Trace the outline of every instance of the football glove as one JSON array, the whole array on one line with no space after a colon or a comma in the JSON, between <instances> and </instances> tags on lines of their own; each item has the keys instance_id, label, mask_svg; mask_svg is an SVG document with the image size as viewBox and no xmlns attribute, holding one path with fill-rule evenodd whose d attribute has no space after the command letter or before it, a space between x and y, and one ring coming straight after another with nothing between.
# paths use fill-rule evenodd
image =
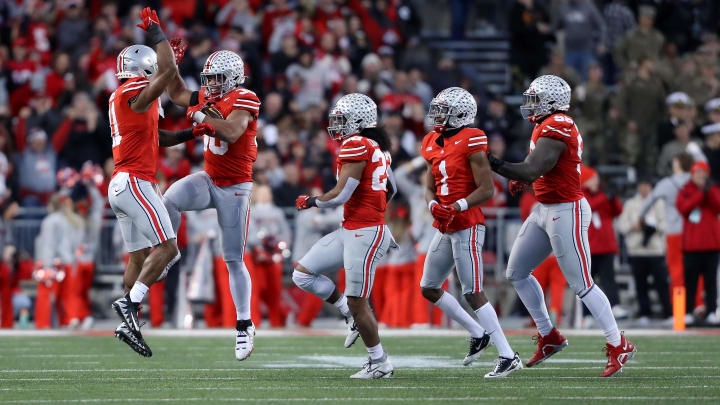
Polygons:
<instances>
[{"instance_id":1,"label":"football glove","mask_svg":"<svg viewBox=\"0 0 720 405\"><path fill-rule=\"evenodd\" d=\"M141 12L140 16L142 23L136 25L146 31L150 30L149 29L150 25L161 25L156 11L151 9L150 7L145 7Z\"/></svg>"},{"instance_id":2,"label":"football glove","mask_svg":"<svg viewBox=\"0 0 720 405\"><path fill-rule=\"evenodd\" d=\"M315 197L312 197L308 195L300 195L296 200L296 206L297 210L304 210L316 206L315 201Z\"/></svg>"},{"instance_id":3,"label":"football glove","mask_svg":"<svg viewBox=\"0 0 720 405\"><path fill-rule=\"evenodd\" d=\"M205 119L206 114L202 112L203 105L199 104L193 106L189 106L186 111L186 116L188 120L200 123Z\"/></svg>"},{"instance_id":4,"label":"football glove","mask_svg":"<svg viewBox=\"0 0 720 405\"><path fill-rule=\"evenodd\" d=\"M431 207L430 210L432 217L440 223L449 222L454 215L455 210L450 207L442 205L436 202L431 203Z\"/></svg>"},{"instance_id":5,"label":"football glove","mask_svg":"<svg viewBox=\"0 0 720 405\"><path fill-rule=\"evenodd\" d=\"M186 50L188 45L182 38L177 37L170 40L169 42L174 54L175 58L176 65L179 65L184 56Z\"/></svg>"},{"instance_id":6,"label":"football glove","mask_svg":"<svg viewBox=\"0 0 720 405\"><path fill-rule=\"evenodd\" d=\"M509 192L511 196L515 196L516 194L521 193L529 187L531 186L531 184L526 182L515 180L510 180L508 185L509 189Z\"/></svg>"},{"instance_id":7,"label":"football glove","mask_svg":"<svg viewBox=\"0 0 720 405\"><path fill-rule=\"evenodd\" d=\"M194 126L192 132L193 136L198 137L205 135L211 136L211 137L215 135L215 129L213 125L211 124L205 123L201 123Z\"/></svg>"}]
</instances>

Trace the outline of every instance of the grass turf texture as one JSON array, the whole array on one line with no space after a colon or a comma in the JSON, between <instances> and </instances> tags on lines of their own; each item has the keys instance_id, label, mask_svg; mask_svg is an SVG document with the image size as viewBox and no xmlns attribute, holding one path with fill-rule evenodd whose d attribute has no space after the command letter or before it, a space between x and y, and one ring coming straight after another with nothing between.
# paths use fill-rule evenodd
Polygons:
<instances>
[{"instance_id":1,"label":"grass turf texture","mask_svg":"<svg viewBox=\"0 0 720 405\"><path fill-rule=\"evenodd\" d=\"M108 336L46 337L0 337L0 403L131 403L135 405L165 403L343 403L414 403L421 401L460 403L480 402L587 403L626 401L633 403L720 403L720 347L716 336L631 337L640 352L618 377L606 380L599 377L604 367L603 337L569 337L569 347L544 364L516 372L506 379L486 380L482 378L498 353L492 345L472 367L461 367L467 343L460 337L387 337L382 340L396 369L394 378L374 381L349 380L348 376L361 368L366 354L360 341L349 350L342 347L343 337L263 337L260 331L252 358L240 363L233 358L234 335L230 331L227 338L147 337L154 354L150 359L141 358L120 342ZM511 345L526 360L534 349L529 336L510 336Z\"/></svg>"}]
</instances>

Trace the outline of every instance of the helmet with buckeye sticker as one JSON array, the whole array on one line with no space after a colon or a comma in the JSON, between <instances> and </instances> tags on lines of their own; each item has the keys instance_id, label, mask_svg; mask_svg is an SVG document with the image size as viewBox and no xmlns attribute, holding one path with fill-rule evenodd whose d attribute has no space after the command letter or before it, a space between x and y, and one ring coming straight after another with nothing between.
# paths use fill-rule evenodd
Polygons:
<instances>
[{"instance_id":1,"label":"helmet with buckeye sticker","mask_svg":"<svg viewBox=\"0 0 720 405\"><path fill-rule=\"evenodd\" d=\"M377 106L370 97L359 93L351 93L340 98L330 112L329 119L328 133L331 138L336 141L342 140L358 133L363 129L376 127L377 123Z\"/></svg>"},{"instance_id":2,"label":"helmet with buckeye sticker","mask_svg":"<svg viewBox=\"0 0 720 405\"><path fill-rule=\"evenodd\" d=\"M116 77L120 79L127 79L137 77L151 78L153 74L157 72L158 67L157 62L157 55L153 49L144 45L132 45L123 49L117 56L116 69Z\"/></svg>"},{"instance_id":3,"label":"helmet with buckeye sticker","mask_svg":"<svg viewBox=\"0 0 720 405\"><path fill-rule=\"evenodd\" d=\"M449 128L460 128L474 123L477 112L477 104L474 98L469 92L462 88L458 87L451 87L443 90L432 99L427 116L428 125L431 125L436 132L442 132Z\"/></svg>"},{"instance_id":4,"label":"helmet with buckeye sticker","mask_svg":"<svg viewBox=\"0 0 720 405\"><path fill-rule=\"evenodd\" d=\"M571 93L571 89L567 82L558 76L550 75L543 75L533 80L529 87L523 94L523 103L520 108L523 119L527 119L531 122L537 122L542 118L551 114L557 111L566 111L570 108Z\"/></svg>"},{"instance_id":5,"label":"helmet with buckeye sticker","mask_svg":"<svg viewBox=\"0 0 720 405\"><path fill-rule=\"evenodd\" d=\"M205 88L207 98L214 99L218 99L223 97L245 81L244 63L241 57L234 52L226 50L223 50L212 53L208 58L201 73L201 85Z\"/></svg>"}]
</instances>

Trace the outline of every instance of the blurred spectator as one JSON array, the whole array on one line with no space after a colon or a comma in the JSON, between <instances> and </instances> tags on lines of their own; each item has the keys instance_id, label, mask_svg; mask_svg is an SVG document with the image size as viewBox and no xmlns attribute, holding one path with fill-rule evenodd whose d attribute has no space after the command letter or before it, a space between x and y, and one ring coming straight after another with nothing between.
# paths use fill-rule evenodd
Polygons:
<instances>
[{"instance_id":1,"label":"blurred spectator","mask_svg":"<svg viewBox=\"0 0 720 405\"><path fill-rule=\"evenodd\" d=\"M608 51L604 56L604 61L603 66L605 70L606 83L611 84L615 84L615 77L617 73L617 66L612 56L612 52L615 48L617 44L625 35L628 31L636 26L635 16L624 0L612 0L605 5L603 13L607 29L605 46Z\"/></svg>"},{"instance_id":2,"label":"blurred spectator","mask_svg":"<svg viewBox=\"0 0 720 405\"><path fill-rule=\"evenodd\" d=\"M282 264L283 258L289 256L289 244L292 239L290 228L281 209L274 205L272 199L272 190L267 186L259 185L253 190L252 205L252 213L248 227L248 238L249 258L252 264L253 275L253 300L265 305L271 327L284 327L288 311L282 303ZM259 326L262 322L261 318L253 317L253 322ZM253 306L259 310L258 305Z\"/></svg>"},{"instance_id":3,"label":"blurred spectator","mask_svg":"<svg viewBox=\"0 0 720 405\"><path fill-rule=\"evenodd\" d=\"M666 320L672 316L669 293L668 272L664 262L665 250L665 231L666 223L664 202L656 203L641 219L639 215L652 190L652 182L642 178L638 183L636 195L625 202L622 213L617 222L618 231L624 235L628 258L634 278L639 307L638 320L641 325L647 325L653 314L648 293L651 287L656 291L662 310L660 317Z\"/></svg>"},{"instance_id":4,"label":"blurred spectator","mask_svg":"<svg viewBox=\"0 0 720 405\"><path fill-rule=\"evenodd\" d=\"M257 20L249 5L249 0L230 0L220 10L216 15L215 20L216 25L223 31L230 27L238 28L247 35L252 36L256 29L257 25Z\"/></svg>"},{"instance_id":5,"label":"blurred spectator","mask_svg":"<svg viewBox=\"0 0 720 405\"><path fill-rule=\"evenodd\" d=\"M549 14L541 1L531 0L518 0L513 5L510 11L509 18L510 40L510 59L513 66L517 68L520 76L524 79L535 77L540 69L547 61L547 45L552 38Z\"/></svg>"},{"instance_id":6,"label":"blurred spectator","mask_svg":"<svg viewBox=\"0 0 720 405\"><path fill-rule=\"evenodd\" d=\"M7 73L10 78L8 84L10 112L13 116L18 114L21 108L28 104L33 95L32 80L33 76L40 70L39 57L37 53L31 53L28 48L28 41L24 38L17 38L12 44L12 58L6 63Z\"/></svg>"},{"instance_id":7,"label":"blurred spectator","mask_svg":"<svg viewBox=\"0 0 720 405\"><path fill-rule=\"evenodd\" d=\"M667 143L675 139L675 128L683 122L692 121L695 119L695 113L694 102L686 93L680 92L675 92L668 95L665 101L668 109L668 119L661 121L658 125L658 145L660 148Z\"/></svg>"},{"instance_id":8,"label":"blurred spectator","mask_svg":"<svg viewBox=\"0 0 720 405\"><path fill-rule=\"evenodd\" d=\"M640 58L648 58L654 60L658 60L664 41L664 37L659 31L654 28L654 24L656 11L654 7L649 5L644 5L639 7L638 18L638 25L629 31L616 45L614 51L614 56L615 62L620 68L625 69L632 68L633 64L640 63Z\"/></svg>"},{"instance_id":9,"label":"blurred spectator","mask_svg":"<svg viewBox=\"0 0 720 405\"><path fill-rule=\"evenodd\" d=\"M713 324L720 324L720 318L716 312L717 306L717 276L718 260L720 256L720 221L718 217L720 213L720 186L713 185L709 179L710 167L704 162L695 162L691 169L691 180L679 191L676 203L677 208L683 217L683 245L685 276L686 300L686 323L694 323L693 314L696 288L699 276L703 276L705 288L705 300L706 322Z\"/></svg>"},{"instance_id":10,"label":"blurred spectator","mask_svg":"<svg viewBox=\"0 0 720 405\"><path fill-rule=\"evenodd\" d=\"M672 175L664 178L656 184L649 196L644 200L638 216L643 221L654 205L660 200L664 202L666 225L666 262L670 277L670 285L672 289L683 286L682 234L683 228L683 219L676 207L676 200L678 192L690 179L690 170L693 163L693 157L689 154L683 152L674 157L672 165L673 171ZM637 227L643 227L642 223Z\"/></svg>"},{"instance_id":11,"label":"blurred spectator","mask_svg":"<svg viewBox=\"0 0 720 405\"><path fill-rule=\"evenodd\" d=\"M83 45L83 41L87 41L90 37L90 26L87 18L84 14L83 4L83 0L69 0L64 2L64 6L61 10L61 15L55 36L58 50L70 54L73 58L77 58L84 49Z\"/></svg>"},{"instance_id":12,"label":"blurred spectator","mask_svg":"<svg viewBox=\"0 0 720 405\"><path fill-rule=\"evenodd\" d=\"M561 77L569 84L571 88L574 88L581 83L581 78L577 71L572 67L566 64L565 51L560 47L555 47L551 52L549 63L540 70L540 75L555 75Z\"/></svg>"},{"instance_id":13,"label":"blurred spectator","mask_svg":"<svg viewBox=\"0 0 720 405\"><path fill-rule=\"evenodd\" d=\"M421 99L424 107L428 107L430 102L434 96L434 93L432 88L425 79L424 73L418 67L414 67L409 70L408 77L410 81L410 92L412 93Z\"/></svg>"},{"instance_id":14,"label":"blurred spectator","mask_svg":"<svg viewBox=\"0 0 720 405\"><path fill-rule=\"evenodd\" d=\"M592 0L568 0L560 4L556 12L556 17L554 23L556 29L562 30L563 46L565 53L565 63L577 71L583 79L587 79L587 66L606 51L605 45L606 41L606 28L602 15L595 5Z\"/></svg>"},{"instance_id":15,"label":"blurred spectator","mask_svg":"<svg viewBox=\"0 0 720 405\"><path fill-rule=\"evenodd\" d=\"M672 172L672 158L682 152L687 152L694 156L698 156L702 154L701 150L702 142L696 138L690 138L694 128L694 124L690 121L681 121L674 129L675 139L664 145L662 149L658 160L657 173L663 176L669 176Z\"/></svg>"},{"instance_id":16,"label":"blurred spectator","mask_svg":"<svg viewBox=\"0 0 720 405\"><path fill-rule=\"evenodd\" d=\"M275 203L280 207L294 207L297 196L304 193L307 189L300 184L300 178L297 165L293 163L288 163L283 166L284 180L280 186L274 190L273 189Z\"/></svg>"},{"instance_id":17,"label":"blurred spectator","mask_svg":"<svg viewBox=\"0 0 720 405\"><path fill-rule=\"evenodd\" d=\"M63 163L78 170L87 161L99 164L111 155L111 139L109 126L104 116L101 116L96 105L92 102L87 94L81 92L75 94L72 105L65 112L65 120L61 123L53 137L53 144L62 144L59 152L59 156Z\"/></svg>"},{"instance_id":18,"label":"blurred spectator","mask_svg":"<svg viewBox=\"0 0 720 405\"><path fill-rule=\"evenodd\" d=\"M615 279L614 259L618 251L618 245L615 235L613 222L622 212L622 204L616 196L608 194L600 188L600 177L595 170L587 166L582 166L581 181L585 196L592 210L592 216L588 233L588 238L590 246L592 267L591 271L593 277L606 293L614 314L618 318L627 317L628 313L620 304L618 289Z\"/></svg>"},{"instance_id":19,"label":"blurred spectator","mask_svg":"<svg viewBox=\"0 0 720 405\"><path fill-rule=\"evenodd\" d=\"M590 159L593 164L605 164L609 162L609 153L611 146L607 143L606 110L610 96L610 92L603 81L603 71L598 62L594 62L589 65L587 81L573 89L573 108L577 109L578 113L574 115L576 121L582 130L583 138L583 157L586 162Z\"/></svg>"},{"instance_id":20,"label":"blurred spectator","mask_svg":"<svg viewBox=\"0 0 720 405\"><path fill-rule=\"evenodd\" d=\"M15 165L18 175L18 181L20 189L21 205L26 206L39 206L47 204L50 196L55 190L56 184L56 179L57 159L55 150L47 144L47 135L42 129L34 128L29 131L28 138L28 147L18 153L15 157Z\"/></svg>"},{"instance_id":21,"label":"blurred spectator","mask_svg":"<svg viewBox=\"0 0 720 405\"><path fill-rule=\"evenodd\" d=\"M657 161L657 129L658 117L663 115L664 89L660 80L655 74L655 63L652 59L645 57L639 60L632 74L627 76L622 84L617 96L616 103L624 127L620 137L624 164L636 167L646 173L652 173L656 169Z\"/></svg>"},{"instance_id":22,"label":"blurred spectator","mask_svg":"<svg viewBox=\"0 0 720 405\"><path fill-rule=\"evenodd\" d=\"M706 115L707 115L707 120L709 124L720 123L720 97L709 100L704 106Z\"/></svg>"},{"instance_id":23,"label":"blurred spectator","mask_svg":"<svg viewBox=\"0 0 720 405\"><path fill-rule=\"evenodd\" d=\"M716 184L720 184L720 122L711 124L702 127L702 133L705 137L705 141L702 152L711 168L711 180Z\"/></svg>"}]
</instances>

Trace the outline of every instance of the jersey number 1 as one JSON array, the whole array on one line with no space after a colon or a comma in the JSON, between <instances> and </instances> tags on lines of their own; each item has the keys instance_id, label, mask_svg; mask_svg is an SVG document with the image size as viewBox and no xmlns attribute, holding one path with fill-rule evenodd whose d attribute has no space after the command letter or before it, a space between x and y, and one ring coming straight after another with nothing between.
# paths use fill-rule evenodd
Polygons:
<instances>
[{"instance_id":1,"label":"jersey number 1","mask_svg":"<svg viewBox=\"0 0 720 405\"><path fill-rule=\"evenodd\" d=\"M439 165L438 168L441 174L442 174L440 191L440 195L441 195L445 196L449 194L449 189L447 181L448 180L448 176L446 168L446 161L442 160Z\"/></svg>"}]
</instances>

